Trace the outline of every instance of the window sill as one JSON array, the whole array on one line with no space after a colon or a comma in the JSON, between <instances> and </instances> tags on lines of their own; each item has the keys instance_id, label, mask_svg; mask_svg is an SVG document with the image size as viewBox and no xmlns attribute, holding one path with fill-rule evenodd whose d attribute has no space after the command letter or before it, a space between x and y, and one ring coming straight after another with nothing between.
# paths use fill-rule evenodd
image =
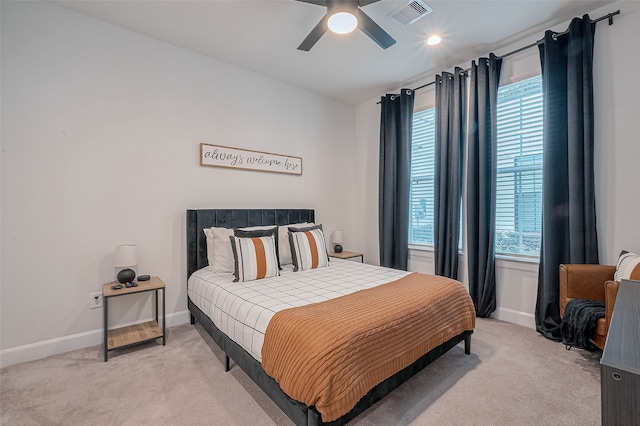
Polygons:
<instances>
[{"instance_id":1,"label":"window sill","mask_svg":"<svg viewBox=\"0 0 640 426\"><path fill-rule=\"evenodd\" d=\"M413 244L409 244L408 247L409 250L413 250L424 251L433 252L433 246L429 245L423 245Z\"/></svg>"},{"instance_id":2,"label":"window sill","mask_svg":"<svg viewBox=\"0 0 640 426\"><path fill-rule=\"evenodd\" d=\"M512 255L500 254L496 254L496 259L506 260L507 261L527 263L535 264L539 264L539 257L526 255Z\"/></svg>"},{"instance_id":3,"label":"window sill","mask_svg":"<svg viewBox=\"0 0 640 426\"><path fill-rule=\"evenodd\" d=\"M539 264L539 257L523 255L514 255L496 254L496 262L511 269L523 269L529 271L537 268ZM415 251L417 256L433 256L434 250L433 246L427 245L409 244L407 248L411 251ZM459 256L464 256L464 252L459 251ZM519 267L516 265L522 265Z\"/></svg>"}]
</instances>

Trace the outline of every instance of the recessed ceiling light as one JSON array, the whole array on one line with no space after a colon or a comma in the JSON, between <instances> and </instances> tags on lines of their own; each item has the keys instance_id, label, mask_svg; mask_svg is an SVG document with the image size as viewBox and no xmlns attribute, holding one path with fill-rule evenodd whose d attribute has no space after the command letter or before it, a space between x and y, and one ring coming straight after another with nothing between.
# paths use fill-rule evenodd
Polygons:
<instances>
[{"instance_id":1,"label":"recessed ceiling light","mask_svg":"<svg viewBox=\"0 0 640 426\"><path fill-rule=\"evenodd\" d=\"M439 44L441 41L441 37L440 37L437 35L433 35L429 37L426 42L428 45L433 46Z\"/></svg>"},{"instance_id":2,"label":"recessed ceiling light","mask_svg":"<svg viewBox=\"0 0 640 426\"><path fill-rule=\"evenodd\" d=\"M358 22L356 18L353 14L346 12L339 12L332 15L328 20L327 24L329 29L333 32L339 34L346 34L352 32L357 26Z\"/></svg>"}]
</instances>

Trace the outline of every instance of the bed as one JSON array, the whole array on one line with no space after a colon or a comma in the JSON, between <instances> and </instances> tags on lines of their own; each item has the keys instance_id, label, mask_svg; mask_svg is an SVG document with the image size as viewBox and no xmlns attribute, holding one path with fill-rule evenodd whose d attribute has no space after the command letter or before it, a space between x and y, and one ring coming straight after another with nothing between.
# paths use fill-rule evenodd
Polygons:
<instances>
[{"instance_id":1,"label":"bed","mask_svg":"<svg viewBox=\"0 0 640 426\"><path fill-rule=\"evenodd\" d=\"M314 315L326 316L319 307L324 307L330 303L353 303L354 298L369 297L363 316L381 298L375 292L390 290L385 287L401 283L415 292L416 287L422 285L420 280L433 280L442 292L460 293L459 288L463 286L454 284L455 292L443 286L452 284L442 277L415 274L337 259L331 259L330 267L294 272L285 264L279 277L269 278L268 284L297 285L297 280L305 281L305 285L314 285L317 282L317 296L315 290L304 290L315 296L309 298L309 307L295 301L292 293L286 305L272 309L265 326L256 334L257 326L249 330L237 326L238 322L227 318L225 313L212 313L212 307L205 303L213 291L232 291L233 287L241 289L242 296L233 296L249 300L252 297L247 295L253 288L265 288L266 279L259 283L264 287L256 287L256 281L250 283L232 283L229 277L208 271L207 239L203 230L211 228L241 228L255 226L315 223L315 211L309 209L201 209L201 210L187 210L188 307L193 325L197 320L225 354L225 370L228 371L232 359L274 402L296 425L339 425L347 423L460 342L464 342L465 353L469 355L475 315L467 292L456 297L455 304L437 305L436 302L414 302L424 304L420 311L437 317L451 317L451 324L447 323L430 339L411 339L417 342L414 351L400 360L394 353L390 358L378 359L376 363L393 365L393 374L377 371L378 376L366 377L368 381L354 382L350 379L341 384L348 394L355 393L355 405L341 396L339 404L347 404L348 410L335 407L335 402L308 404L300 401L305 399L291 390L301 383L291 383L299 374L286 371L294 365L290 359L278 360L271 352L284 346L304 347L306 357L328 360L333 353L324 353L316 356L312 345L304 345L308 336L304 333L296 335L294 330L275 332L276 324L293 323L286 315L297 311L288 306L301 306L299 309L306 309L305 318L309 311L315 309ZM352 368L351 364L381 351L372 347L349 358L353 342L343 343L348 350L341 354L334 350L337 364ZM361 283L363 287L341 293L340 277L352 276L354 281ZM326 383L325 376L331 373L337 365L329 365L317 380ZM384 327L387 333L403 321L388 319L394 326ZM313 332L313 339L322 339L322 326ZM414 314L402 318L415 318L412 321L423 321ZM329 416L327 407L333 403L333 416ZM309 370L322 371L320 366L309 366ZM359 321L361 314L353 314L353 321ZM383 340L393 339L395 334L387 334ZM331 302L314 303L331 297ZM364 318L361 321L367 324L370 320ZM320 346L328 346L330 339ZM377 314L375 320L385 316ZM268 358L261 358L261 355L268 354ZM290 341L277 339L299 339ZM437 346L427 342L437 342ZM371 335L373 332L360 333Z\"/></svg>"}]
</instances>

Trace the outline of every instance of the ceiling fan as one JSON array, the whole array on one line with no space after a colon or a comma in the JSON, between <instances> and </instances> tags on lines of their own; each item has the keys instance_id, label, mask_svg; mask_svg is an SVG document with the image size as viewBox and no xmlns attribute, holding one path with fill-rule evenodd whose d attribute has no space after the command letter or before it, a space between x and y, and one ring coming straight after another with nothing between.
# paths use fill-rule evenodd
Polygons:
<instances>
[{"instance_id":1,"label":"ceiling fan","mask_svg":"<svg viewBox=\"0 0 640 426\"><path fill-rule=\"evenodd\" d=\"M323 35L326 31L330 29L335 32L344 33L352 31L356 26L381 47L385 50L397 42L366 14L360 8L381 0L295 0L298 1L326 7L328 11L321 20L311 31L298 47L297 50L309 51ZM334 30L333 26L336 22L339 26L341 22L350 24L349 28Z\"/></svg>"}]
</instances>

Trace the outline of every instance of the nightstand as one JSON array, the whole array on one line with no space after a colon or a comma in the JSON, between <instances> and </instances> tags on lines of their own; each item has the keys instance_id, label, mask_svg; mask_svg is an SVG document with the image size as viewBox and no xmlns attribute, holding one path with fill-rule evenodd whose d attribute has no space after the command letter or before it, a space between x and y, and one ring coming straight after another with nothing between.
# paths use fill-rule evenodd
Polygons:
<instances>
[{"instance_id":1,"label":"nightstand","mask_svg":"<svg viewBox=\"0 0 640 426\"><path fill-rule=\"evenodd\" d=\"M331 257L343 259L349 259L359 257L362 264L363 262L363 254L358 252L344 251L343 251L339 253L332 252L328 254Z\"/></svg>"},{"instance_id":2,"label":"nightstand","mask_svg":"<svg viewBox=\"0 0 640 426\"><path fill-rule=\"evenodd\" d=\"M105 283L102 288L104 316L104 361L108 361L108 351L113 349L120 348L161 338L163 347L166 343L165 320L165 283L158 277L151 277L151 280L137 282L137 286L128 288L124 286L120 289L112 289L111 286L118 283L115 282ZM151 291L155 292L155 320L150 321L119 328L108 330L108 306L111 299L116 297L133 294L136 294ZM161 328L158 319L159 312L158 307L158 292L162 290L162 324Z\"/></svg>"}]
</instances>

